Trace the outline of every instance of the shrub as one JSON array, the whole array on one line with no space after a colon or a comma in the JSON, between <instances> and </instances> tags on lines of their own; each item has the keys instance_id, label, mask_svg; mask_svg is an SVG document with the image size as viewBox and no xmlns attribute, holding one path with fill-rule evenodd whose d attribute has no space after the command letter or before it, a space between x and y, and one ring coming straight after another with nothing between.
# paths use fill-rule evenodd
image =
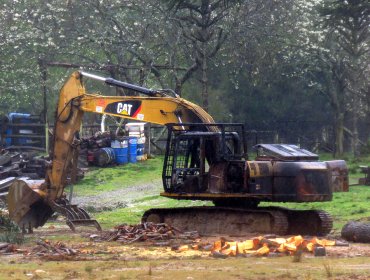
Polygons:
<instances>
[{"instance_id":1,"label":"shrub","mask_svg":"<svg viewBox=\"0 0 370 280\"><path fill-rule=\"evenodd\" d=\"M11 221L8 215L0 212L0 242L4 242L16 244L20 244L24 242L24 237L20 229L15 223Z\"/></svg>"}]
</instances>

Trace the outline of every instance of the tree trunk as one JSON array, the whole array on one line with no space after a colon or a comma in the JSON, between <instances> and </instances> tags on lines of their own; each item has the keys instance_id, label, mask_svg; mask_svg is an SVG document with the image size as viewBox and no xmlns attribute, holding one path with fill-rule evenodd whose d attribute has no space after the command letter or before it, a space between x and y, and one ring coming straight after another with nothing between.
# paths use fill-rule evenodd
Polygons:
<instances>
[{"instance_id":1,"label":"tree trunk","mask_svg":"<svg viewBox=\"0 0 370 280\"><path fill-rule=\"evenodd\" d=\"M176 78L175 89L175 91L174 89L175 93L181 97L182 91L182 85L179 79Z\"/></svg>"},{"instance_id":2,"label":"tree trunk","mask_svg":"<svg viewBox=\"0 0 370 280\"><path fill-rule=\"evenodd\" d=\"M344 150L343 146L344 138L344 110L342 105L340 101L340 96L344 96L344 91L343 80L338 79L335 81L335 85L330 82L328 86L329 95L331 99L332 106L334 110L335 114L335 122L334 126L335 132L335 154L339 156L343 154ZM337 77L334 70L334 76Z\"/></svg>"},{"instance_id":3,"label":"tree trunk","mask_svg":"<svg viewBox=\"0 0 370 280\"><path fill-rule=\"evenodd\" d=\"M208 68L207 61L207 55L206 44L204 43L202 43L202 68L201 66L202 72L202 76L201 80L202 86L202 101L203 109L206 111L208 111L209 104L208 101L208 79L207 72Z\"/></svg>"},{"instance_id":4,"label":"tree trunk","mask_svg":"<svg viewBox=\"0 0 370 280\"><path fill-rule=\"evenodd\" d=\"M210 14L211 12L209 9L209 4L210 6L209 0L202 0L202 8L201 6L202 14L202 27L201 33L202 37L201 46L201 65L202 76L201 80L202 86L202 101L203 109L207 112L209 108L208 97L208 77L207 73L208 69L208 54L207 49L209 33L209 27L208 22L210 18Z\"/></svg>"},{"instance_id":5,"label":"tree trunk","mask_svg":"<svg viewBox=\"0 0 370 280\"><path fill-rule=\"evenodd\" d=\"M335 141L336 149L336 154L339 156L343 155L343 150L344 132L344 115L342 112L338 112L337 114L336 123L336 143Z\"/></svg>"},{"instance_id":6,"label":"tree trunk","mask_svg":"<svg viewBox=\"0 0 370 280\"><path fill-rule=\"evenodd\" d=\"M353 110L353 126L352 130L353 134L352 141L352 148L354 157L356 157L356 159L359 155L359 141L358 124L358 120L359 116L358 111L360 107L359 104L359 98L357 94L358 93L354 93Z\"/></svg>"},{"instance_id":7,"label":"tree trunk","mask_svg":"<svg viewBox=\"0 0 370 280\"><path fill-rule=\"evenodd\" d=\"M353 40L352 52L350 52L350 58L351 62L350 71L350 87L349 87L352 92L353 96L353 103L352 107L353 113L353 130L352 128L353 134L352 145L354 157L357 158L360 152L359 149L359 140L358 125L358 121L360 117L361 103L361 98L360 94L361 90L360 88L361 80L361 73L360 52L360 48L358 40ZM353 38L358 38L358 35L356 31L352 31L353 33Z\"/></svg>"}]
</instances>

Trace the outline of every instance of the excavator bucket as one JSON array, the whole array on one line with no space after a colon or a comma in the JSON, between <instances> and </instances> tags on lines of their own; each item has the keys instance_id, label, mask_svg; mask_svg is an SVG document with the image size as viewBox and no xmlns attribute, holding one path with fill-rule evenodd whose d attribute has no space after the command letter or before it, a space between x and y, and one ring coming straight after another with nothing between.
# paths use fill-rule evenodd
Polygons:
<instances>
[{"instance_id":1,"label":"excavator bucket","mask_svg":"<svg viewBox=\"0 0 370 280\"><path fill-rule=\"evenodd\" d=\"M27 231L32 232L32 229L44 225L53 212L50 206L45 201L46 193L41 189L45 180L17 180L10 186L7 198L8 207L10 218L18 224L22 228L23 232Z\"/></svg>"},{"instance_id":2,"label":"excavator bucket","mask_svg":"<svg viewBox=\"0 0 370 280\"><path fill-rule=\"evenodd\" d=\"M32 232L33 229L44 225L54 212L57 212L66 217L66 223L74 232L77 225L78 226L94 226L97 230L101 231L101 228L98 222L90 217L87 212L75 205L70 204L68 200L64 198L51 202L46 199L47 196L45 190L44 180L17 180L10 186L7 199L10 218L20 226L23 232Z\"/></svg>"}]
</instances>

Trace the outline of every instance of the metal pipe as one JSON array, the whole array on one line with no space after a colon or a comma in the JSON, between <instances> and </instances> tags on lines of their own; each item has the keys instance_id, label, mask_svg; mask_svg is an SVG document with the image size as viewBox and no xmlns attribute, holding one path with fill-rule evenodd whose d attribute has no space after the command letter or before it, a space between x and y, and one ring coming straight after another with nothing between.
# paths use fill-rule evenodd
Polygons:
<instances>
[{"instance_id":1,"label":"metal pipe","mask_svg":"<svg viewBox=\"0 0 370 280\"><path fill-rule=\"evenodd\" d=\"M85 72L81 71L79 72L82 76L86 77L96 80L102 81L105 82L106 80L106 78L93 74L92 74Z\"/></svg>"},{"instance_id":2,"label":"metal pipe","mask_svg":"<svg viewBox=\"0 0 370 280\"><path fill-rule=\"evenodd\" d=\"M155 96L158 92L154 90L128 83L110 78L106 78L93 74L88 73L81 71L80 72L81 75L92 79L102 81L109 85L111 85L122 88L131 90L142 93L149 96Z\"/></svg>"}]
</instances>

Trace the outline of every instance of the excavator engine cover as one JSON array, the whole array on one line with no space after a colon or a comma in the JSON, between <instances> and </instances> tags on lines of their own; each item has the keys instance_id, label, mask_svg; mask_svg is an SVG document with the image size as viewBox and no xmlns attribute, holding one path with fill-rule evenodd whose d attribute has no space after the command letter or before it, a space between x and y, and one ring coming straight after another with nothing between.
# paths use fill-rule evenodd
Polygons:
<instances>
[{"instance_id":1,"label":"excavator engine cover","mask_svg":"<svg viewBox=\"0 0 370 280\"><path fill-rule=\"evenodd\" d=\"M53 212L50 206L45 201L46 194L43 190L42 185L43 187L44 180L16 180L11 186L8 193L7 200L10 218L14 221L21 227L24 232L27 228L30 232L33 229L44 225Z\"/></svg>"}]
</instances>

